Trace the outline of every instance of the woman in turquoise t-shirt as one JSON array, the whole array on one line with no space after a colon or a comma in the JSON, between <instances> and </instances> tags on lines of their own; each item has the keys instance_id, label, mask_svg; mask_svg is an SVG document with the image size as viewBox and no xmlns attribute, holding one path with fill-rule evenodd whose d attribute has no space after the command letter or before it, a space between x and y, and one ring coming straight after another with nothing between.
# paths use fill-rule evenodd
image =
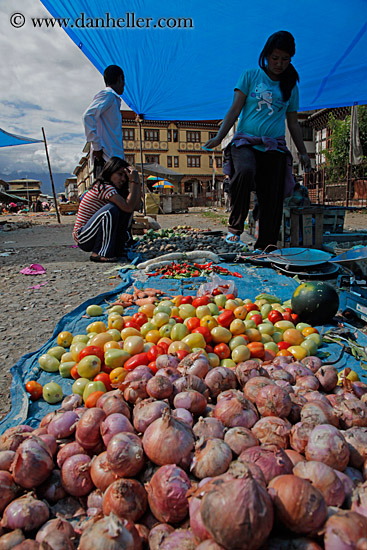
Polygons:
<instances>
[{"instance_id":1,"label":"woman in turquoise t-shirt","mask_svg":"<svg viewBox=\"0 0 367 550\"><path fill-rule=\"evenodd\" d=\"M259 68L245 71L236 84L233 103L226 115L217 136L206 143L205 148L213 148L218 146L239 117L237 131L230 145L226 148L224 172L231 176L230 184L231 212L229 219L227 242L239 242L249 208L251 191L256 190L259 213L259 235L254 247L263 250L271 245L276 247L281 223L284 196L290 193L293 183L291 172L292 168L292 158L285 144L285 120L298 151L301 164L306 171L310 171L311 163L303 141L302 134L297 118L299 100L297 84L299 77L290 60L295 53L295 42L293 37L288 31L279 31L269 37L259 57Z\"/></svg>"}]
</instances>

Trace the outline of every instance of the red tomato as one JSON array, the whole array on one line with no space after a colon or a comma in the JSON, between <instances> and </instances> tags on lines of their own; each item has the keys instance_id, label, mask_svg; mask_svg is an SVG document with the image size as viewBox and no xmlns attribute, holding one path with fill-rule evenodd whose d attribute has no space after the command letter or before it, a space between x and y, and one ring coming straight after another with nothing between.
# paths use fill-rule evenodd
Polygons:
<instances>
[{"instance_id":1,"label":"red tomato","mask_svg":"<svg viewBox=\"0 0 367 550\"><path fill-rule=\"evenodd\" d=\"M254 358L258 358L263 359L265 354L265 352L264 345L260 342L250 342L247 346L251 353L251 357Z\"/></svg>"},{"instance_id":2,"label":"red tomato","mask_svg":"<svg viewBox=\"0 0 367 550\"><path fill-rule=\"evenodd\" d=\"M222 326L223 327L228 328L233 320L235 319L235 316L232 310L225 310L218 316L217 320L218 324Z\"/></svg>"},{"instance_id":3,"label":"red tomato","mask_svg":"<svg viewBox=\"0 0 367 550\"><path fill-rule=\"evenodd\" d=\"M138 366L143 365L147 365L149 362L147 355L148 355L147 352L143 352L135 355L129 358L124 364L123 368L128 371L133 370Z\"/></svg>"},{"instance_id":4,"label":"red tomato","mask_svg":"<svg viewBox=\"0 0 367 550\"><path fill-rule=\"evenodd\" d=\"M259 311L259 307L256 304L252 303L245 303L244 306L245 308L248 312L253 311Z\"/></svg>"},{"instance_id":5,"label":"red tomato","mask_svg":"<svg viewBox=\"0 0 367 550\"><path fill-rule=\"evenodd\" d=\"M247 342L248 344L250 340L248 336L244 334L241 334L237 336L241 336L245 341L247 346Z\"/></svg>"},{"instance_id":6,"label":"red tomato","mask_svg":"<svg viewBox=\"0 0 367 550\"><path fill-rule=\"evenodd\" d=\"M279 321L283 320L283 314L276 310L272 310L268 315L268 320L274 324Z\"/></svg>"},{"instance_id":7,"label":"red tomato","mask_svg":"<svg viewBox=\"0 0 367 550\"><path fill-rule=\"evenodd\" d=\"M289 342L281 341L282 342L278 342L277 345L279 349L280 350L284 350L288 348L291 344Z\"/></svg>"},{"instance_id":8,"label":"red tomato","mask_svg":"<svg viewBox=\"0 0 367 550\"><path fill-rule=\"evenodd\" d=\"M194 299L192 302L193 307L197 308L197 307L201 306L206 305L211 301L210 297L207 295L203 296L201 296Z\"/></svg>"},{"instance_id":9,"label":"red tomato","mask_svg":"<svg viewBox=\"0 0 367 550\"><path fill-rule=\"evenodd\" d=\"M295 313L291 313L291 317L293 319L291 319L292 321L295 325L299 323L300 321L299 315Z\"/></svg>"},{"instance_id":10,"label":"red tomato","mask_svg":"<svg viewBox=\"0 0 367 550\"><path fill-rule=\"evenodd\" d=\"M183 296L181 300L181 304L192 304L193 298L192 296Z\"/></svg>"},{"instance_id":11,"label":"red tomato","mask_svg":"<svg viewBox=\"0 0 367 550\"><path fill-rule=\"evenodd\" d=\"M105 392L101 391L95 391L89 395L85 402L85 407L87 408L91 408L95 407L98 400Z\"/></svg>"},{"instance_id":12,"label":"red tomato","mask_svg":"<svg viewBox=\"0 0 367 550\"><path fill-rule=\"evenodd\" d=\"M201 326L199 326L192 331L192 333L201 333L203 336L207 344L211 342L212 338L211 332L210 331L207 327Z\"/></svg>"},{"instance_id":13,"label":"red tomato","mask_svg":"<svg viewBox=\"0 0 367 550\"><path fill-rule=\"evenodd\" d=\"M80 351L79 356L79 361L83 358L89 355L93 355L98 356L102 363L104 360L104 351L100 348L97 346L90 345L92 346L87 346Z\"/></svg>"},{"instance_id":14,"label":"red tomato","mask_svg":"<svg viewBox=\"0 0 367 550\"><path fill-rule=\"evenodd\" d=\"M148 318L146 314L141 312L137 312L139 313L135 313L132 317L132 321L134 321L140 327L144 324L148 322Z\"/></svg>"},{"instance_id":15,"label":"red tomato","mask_svg":"<svg viewBox=\"0 0 367 550\"><path fill-rule=\"evenodd\" d=\"M220 359L225 359L230 357L231 355L231 351L229 347L224 343L220 343L214 347L214 353L216 353Z\"/></svg>"},{"instance_id":16,"label":"red tomato","mask_svg":"<svg viewBox=\"0 0 367 550\"><path fill-rule=\"evenodd\" d=\"M223 293L221 289L219 288L217 288L212 291L212 295L215 296L219 295Z\"/></svg>"},{"instance_id":17,"label":"red tomato","mask_svg":"<svg viewBox=\"0 0 367 550\"><path fill-rule=\"evenodd\" d=\"M263 319L261 315L259 314L254 314L251 318L251 320L253 320L257 326L263 322Z\"/></svg>"},{"instance_id":18,"label":"red tomato","mask_svg":"<svg viewBox=\"0 0 367 550\"><path fill-rule=\"evenodd\" d=\"M206 345L205 347L205 351L208 353L213 353L214 351L213 347L210 345Z\"/></svg>"},{"instance_id":19,"label":"red tomato","mask_svg":"<svg viewBox=\"0 0 367 550\"><path fill-rule=\"evenodd\" d=\"M73 366L70 372L72 378L75 380L79 378L80 378L80 376L77 370L78 364L77 364Z\"/></svg>"},{"instance_id":20,"label":"red tomato","mask_svg":"<svg viewBox=\"0 0 367 550\"><path fill-rule=\"evenodd\" d=\"M284 311L283 315L282 313L283 319L283 320L292 322L292 315L290 311Z\"/></svg>"},{"instance_id":21,"label":"red tomato","mask_svg":"<svg viewBox=\"0 0 367 550\"><path fill-rule=\"evenodd\" d=\"M158 370L156 365L156 361L151 361L148 365L148 366L152 371L154 374L157 373Z\"/></svg>"},{"instance_id":22,"label":"red tomato","mask_svg":"<svg viewBox=\"0 0 367 550\"><path fill-rule=\"evenodd\" d=\"M235 298L234 294L230 293L232 294L226 294L226 296L227 300L234 299L235 299Z\"/></svg>"},{"instance_id":23,"label":"red tomato","mask_svg":"<svg viewBox=\"0 0 367 550\"><path fill-rule=\"evenodd\" d=\"M157 345L153 345L149 350L147 353L148 362L149 361L155 361L158 356L162 354L161 351Z\"/></svg>"},{"instance_id":24,"label":"red tomato","mask_svg":"<svg viewBox=\"0 0 367 550\"><path fill-rule=\"evenodd\" d=\"M176 316L172 316L172 317L176 322L177 323L183 323L183 319L180 317Z\"/></svg>"},{"instance_id":25,"label":"red tomato","mask_svg":"<svg viewBox=\"0 0 367 550\"><path fill-rule=\"evenodd\" d=\"M37 382L33 380L28 382L27 382L25 386L26 391L30 394L30 398L33 402L34 401L38 400L42 395L43 391L42 385Z\"/></svg>"},{"instance_id":26,"label":"red tomato","mask_svg":"<svg viewBox=\"0 0 367 550\"><path fill-rule=\"evenodd\" d=\"M159 355L166 354L168 353L169 344L166 342L162 341L157 344L157 346L159 349Z\"/></svg>"},{"instance_id":27,"label":"red tomato","mask_svg":"<svg viewBox=\"0 0 367 550\"><path fill-rule=\"evenodd\" d=\"M106 389L107 392L112 390L111 380L110 379L109 374L108 374L105 372L100 372L94 377L93 381L101 381L105 385Z\"/></svg>"},{"instance_id":28,"label":"red tomato","mask_svg":"<svg viewBox=\"0 0 367 550\"><path fill-rule=\"evenodd\" d=\"M177 350L176 354L178 358L180 361L190 353L186 350Z\"/></svg>"},{"instance_id":29,"label":"red tomato","mask_svg":"<svg viewBox=\"0 0 367 550\"><path fill-rule=\"evenodd\" d=\"M140 330L141 326L134 321L132 320L128 320L130 321L126 321L124 325L124 328L133 328L139 331L140 333Z\"/></svg>"},{"instance_id":30,"label":"red tomato","mask_svg":"<svg viewBox=\"0 0 367 550\"><path fill-rule=\"evenodd\" d=\"M187 322L187 327L190 332L192 332L192 331L200 326L200 319L196 317L191 317Z\"/></svg>"},{"instance_id":31,"label":"red tomato","mask_svg":"<svg viewBox=\"0 0 367 550\"><path fill-rule=\"evenodd\" d=\"M106 373L109 374L114 370L113 368L109 367L104 364L101 367L101 371Z\"/></svg>"}]
</instances>

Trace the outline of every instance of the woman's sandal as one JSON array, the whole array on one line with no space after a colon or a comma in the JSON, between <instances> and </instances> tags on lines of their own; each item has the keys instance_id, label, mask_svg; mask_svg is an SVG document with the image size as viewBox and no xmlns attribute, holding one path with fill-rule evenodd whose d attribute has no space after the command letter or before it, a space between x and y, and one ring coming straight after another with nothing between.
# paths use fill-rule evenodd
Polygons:
<instances>
[{"instance_id":1,"label":"woman's sandal","mask_svg":"<svg viewBox=\"0 0 367 550\"><path fill-rule=\"evenodd\" d=\"M109 258L105 257L97 256L92 256L91 254L90 259L90 261L98 263L114 263L118 261L118 258L114 257Z\"/></svg>"},{"instance_id":2,"label":"woman's sandal","mask_svg":"<svg viewBox=\"0 0 367 550\"><path fill-rule=\"evenodd\" d=\"M232 244L243 244L240 240L240 236L238 235L233 234L229 232L228 232L226 237L225 240L227 243Z\"/></svg>"}]
</instances>

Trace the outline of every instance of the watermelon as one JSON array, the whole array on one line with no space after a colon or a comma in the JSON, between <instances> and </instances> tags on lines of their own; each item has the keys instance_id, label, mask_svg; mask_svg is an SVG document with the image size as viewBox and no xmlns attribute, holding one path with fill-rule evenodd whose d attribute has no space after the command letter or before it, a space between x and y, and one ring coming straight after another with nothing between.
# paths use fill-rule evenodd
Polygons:
<instances>
[{"instance_id":1,"label":"watermelon","mask_svg":"<svg viewBox=\"0 0 367 550\"><path fill-rule=\"evenodd\" d=\"M291 303L291 307L294 313L298 314L301 321L306 322L312 325L321 325L331 321L334 316L337 312L339 307L339 297L334 287L327 283L323 282L306 282L297 287L292 296Z\"/></svg>"}]
</instances>

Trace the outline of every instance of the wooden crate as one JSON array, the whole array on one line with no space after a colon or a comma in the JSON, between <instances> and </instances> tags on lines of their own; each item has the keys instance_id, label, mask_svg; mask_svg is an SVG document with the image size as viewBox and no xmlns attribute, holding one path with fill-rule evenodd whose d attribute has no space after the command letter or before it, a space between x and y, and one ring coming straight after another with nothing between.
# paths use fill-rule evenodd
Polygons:
<instances>
[{"instance_id":1,"label":"wooden crate","mask_svg":"<svg viewBox=\"0 0 367 550\"><path fill-rule=\"evenodd\" d=\"M324 208L321 206L310 206L301 208L289 207L284 207L283 214L280 243L281 247L296 247L301 246L307 248L322 248L323 238L323 218Z\"/></svg>"},{"instance_id":2,"label":"wooden crate","mask_svg":"<svg viewBox=\"0 0 367 550\"><path fill-rule=\"evenodd\" d=\"M79 204L75 203L60 203L59 205L58 203L58 208L61 215L70 214L76 214L78 211Z\"/></svg>"},{"instance_id":3,"label":"wooden crate","mask_svg":"<svg viewBox=\"0 0 367 550\"><path fill-rule=\"evenodd\" d=\"M323 225L323 232L336 233L342 233L344 228L344 224L345 218L346 208L342 207L330 206L324 206Z\"/></svg>"},{"instance_id":4,"label":"wooden crate","mask_svg":"<svg viewBox=\"0 0 367 550\"><path fill-rule=\"evenodd\" d=\"M147 217L140 213L134 213L132 228L132 234L135 235L142 235L150 228L149 221ZM148 216L156 220L157 216L153 214Z\"/></svg>"}]
</instances>

